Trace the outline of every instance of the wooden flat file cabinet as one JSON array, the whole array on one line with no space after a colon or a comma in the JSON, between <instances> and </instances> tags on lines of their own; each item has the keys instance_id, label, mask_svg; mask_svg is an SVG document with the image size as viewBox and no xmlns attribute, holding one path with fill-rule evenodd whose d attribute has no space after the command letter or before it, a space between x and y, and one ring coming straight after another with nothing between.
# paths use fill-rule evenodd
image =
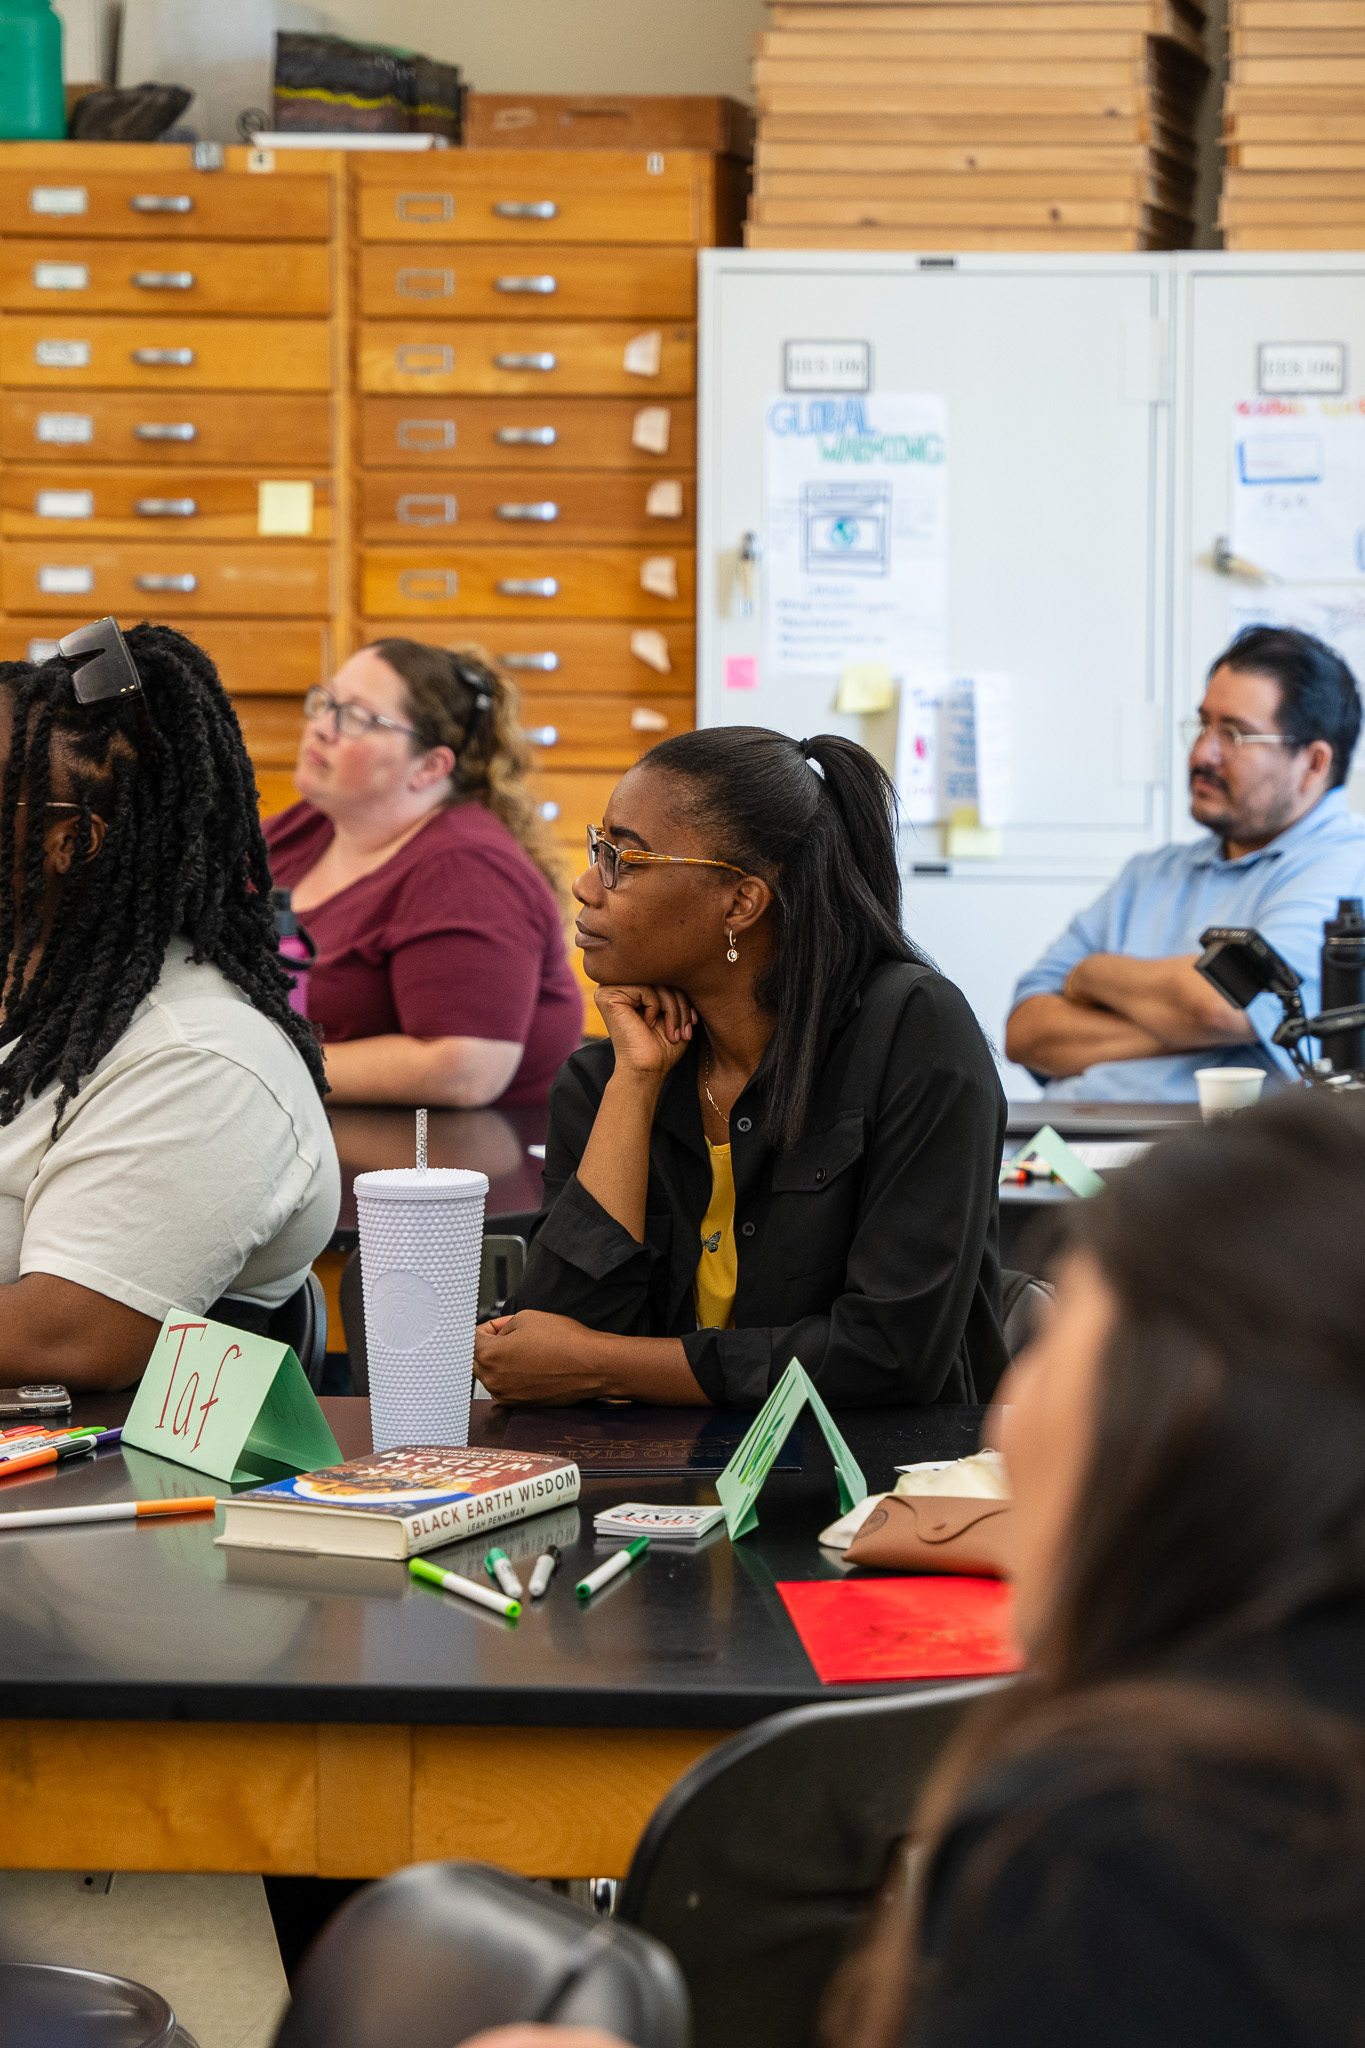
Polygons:
<instances>
[{"instance_id":1,"label":"wooden flat file cabinet","mask_svg":"<svg viewBox=\"0 0 1365 2048\"><path fill-rule=\"evenodd\" d=\"M696 249L740 240L745 175L739 161L702 150L489 149L387 154L52 143L0 145L0 656L47 648L71 626L104 612L180 623L212 652L239 707L267 811L289 802L301 694L355 646L386 634L484 646L517 676L543 805L575 858L615 779L647 746L694 723Z\"/></svg>"},{"instance_id":2,"label":"wooden flat file cabinet","mask_svg":"<svg viewBox=\"0 0 1365 2048\"><path fill-rule=\"evenodd\" d=\"M111 612L127 625L148 616L185 628L213 655L241 714L267 799L279 800L295 746L300 693L327 675L350 633L349 382L346 374L350 268L345 160L333 152L202 151L174 146L55 143L0 146L0 655L46 652L74 624Z\"/></svg>"}]
</instances>

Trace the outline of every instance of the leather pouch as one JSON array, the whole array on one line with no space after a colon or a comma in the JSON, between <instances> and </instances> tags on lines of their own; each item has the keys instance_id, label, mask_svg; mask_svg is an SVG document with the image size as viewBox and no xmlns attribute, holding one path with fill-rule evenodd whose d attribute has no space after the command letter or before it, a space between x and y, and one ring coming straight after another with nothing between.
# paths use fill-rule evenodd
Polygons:
<instances>
[{"instance_id":1,"label":"leather pouch","mask_svg":"<svg viewBox=\"0 0 1365 2048\"><path fill-rule=\"evenodd\" d=\"M843 1556L845 1562L896 1569L993 1576L1006 1575L1011 1501L992 1498L888 1494L867 1517Z\"/></svg>"}]
</instances>

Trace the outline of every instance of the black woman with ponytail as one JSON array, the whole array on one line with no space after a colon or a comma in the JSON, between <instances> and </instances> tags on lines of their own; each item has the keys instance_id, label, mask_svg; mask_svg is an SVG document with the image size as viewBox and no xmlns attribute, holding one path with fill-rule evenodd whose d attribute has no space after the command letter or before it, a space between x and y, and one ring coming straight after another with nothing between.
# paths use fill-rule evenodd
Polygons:
<instances>
[{"instance_id":1,"label":"black woman with ponytail","mask_svg":"<svg viewBox=\"0 0 1365 2048\"><path fill-rule=\"evenodd\" d=\"M610 1037L571 1056L552 1089L544 1198L513 1312L479 1330L475 1371L500 1401L554 1404L599 1396L756 1409L795 1356L831 1403L845 1406L973 1401L976 1372L992 1383L1001 1365L996 1190L1006 1111L992 1056L965 1000L908 941L901 926L892 787L871 754L833 735L799 742L766 729L723 727L681 735L654 748L618 783L577 884L578 939Z\"/></svg>"},{"instance_id":2,"label":"black woman with ponytail","mask_svg":"<svg viewBox=\"0 0 1365 2048\"><path fill-rule=\"evenodd\" d=\"M340 1196L336 1157L321 1100L326 1081L314 1033L293 1010L278 954L253 773L231 705L208 656L177 631L143 624L123 636L108 619L67 637L58 660L0 663L0 956L6 963L0 1022L0 1382L55 1380L75 1389L121 1388L139 1377L168 1310L201 1313L217 1304L226 1320L255 1329L296 1290L333 1230Z\"/></svg>"}]
</instances>

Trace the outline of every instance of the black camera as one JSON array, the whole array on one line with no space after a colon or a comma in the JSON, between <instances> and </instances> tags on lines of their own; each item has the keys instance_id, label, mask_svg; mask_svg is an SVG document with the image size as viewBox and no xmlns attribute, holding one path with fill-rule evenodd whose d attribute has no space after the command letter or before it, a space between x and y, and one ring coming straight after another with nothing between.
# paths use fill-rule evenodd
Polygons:
<instances>
[{"instance_id":1,"label":"black camera","mask_svg":"<svg viewBox=\"0 0 1365 2048\"><path fill-rule=\"evenodd\" d=\"M1321 1011L1311 1018L1305 1016L1300 990L1303 978L1262 936L1252 928L1210 927L1200 937L1205 950L1196 968L1233 1006L1244 1010L1262 993L1274 994L1285 1014L1271 1038L1286 1051L1305 1082L1365 1088L1365 912L1360 898L1342 898L1335 917L1325 922L1321 961ZM1310 1061L1302 1043L1310 1037L1319 1040L1320 1056Z\"/></svg>"}]
</instances>

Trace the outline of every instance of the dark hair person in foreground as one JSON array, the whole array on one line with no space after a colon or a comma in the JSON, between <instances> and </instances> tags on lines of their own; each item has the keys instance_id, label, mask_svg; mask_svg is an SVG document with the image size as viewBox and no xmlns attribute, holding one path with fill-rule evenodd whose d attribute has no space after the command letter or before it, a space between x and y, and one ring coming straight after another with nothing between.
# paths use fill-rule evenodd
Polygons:
<instances>
[{"instance_id":1,"label":"dark hair person in foreground","mask_svg":"<svg viewBox=\"0 0 1365 2048\"><path fill-rule=\"evenodd\" d=\"M1365 1100L1294 1091L1217 1126L1164 1142L1093 1201L1076 1205L1053 1318L1003 1382L1000 1436L1014 1490L1016 1623L1030 1656L1029 1674L978 1709L930 1782L867 1937L827 1996L824 2033L832 2048L1338 2048L1361 2041L1365 1988L1365 1271L1360 1251L1365 1165ZM590 2030L511 2027L477 2037L478 2048L602 2048L612 2038Z\"/></svg>"},{"instance_id":2,"label":"dark hair person in foreground","mask_svg":"<svg viewBox=\"0 0 1365 2048\"><path fill-rule=\"evenodd\" d=\"M322 1057L309 1027L288 1007L289 982L280 968L253 774L233 711L208 656L177 631L143 624L121 639L111 621L100 623L109 651L96 658L127 678L128 693L79 702L67 661L0 663L0 955L7 963L0 1031L0 1382L57 1380L77 1389L124 1387L138 1377L169 1309L201 1313L226 1294L263 1320L296 1289L333 1230L339 1197L338 1167L322 1104Z\"/></svg>"},{"instance_id":3,"label":"dark hair person in foreground","mask_svg":"<svg viewBox=\"0 0 1365 2048\"><path fill-rule=\"evenodd\" d=\"M475 1371L498 1400L556 1404L604 1394L667 1403L758 1407L794 1356L835 1406L973 1400L973 1364L999 1371L997 1186L1006 1109L990 1052L966 1002L902 934L891 784L870 753L830 735L802 743L760 728L720 728L681 735L654 748L617 785L579 881L578 940L611 1038L574 1053L553 1086L542 1206L513 1312L477 1333Z\"/></svg>"}]
</instances>

